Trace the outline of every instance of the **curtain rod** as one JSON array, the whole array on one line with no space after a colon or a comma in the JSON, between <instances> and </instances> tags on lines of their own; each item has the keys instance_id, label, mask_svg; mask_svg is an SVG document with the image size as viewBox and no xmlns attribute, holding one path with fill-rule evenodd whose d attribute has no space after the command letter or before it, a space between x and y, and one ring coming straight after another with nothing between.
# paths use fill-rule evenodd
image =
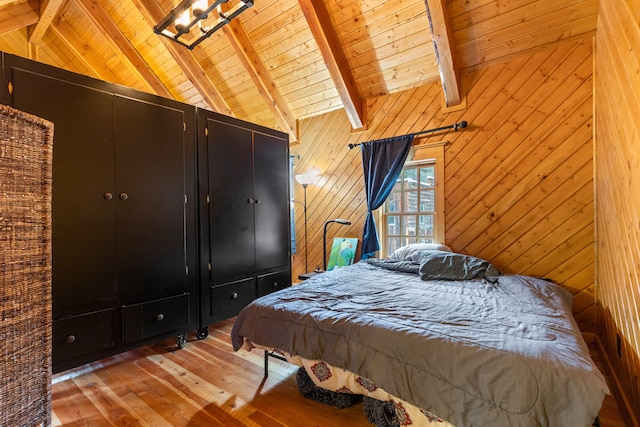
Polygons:
<instances>
[{"instance_id":1,"label":"curtain rod","mask_svg":"<svg viewBox=\"0 0 640 427\"><path fill-rule=\"evenodd\" d=\"M415 136L427 133L435 132L443 130L452 129L456 132L458 128L462 129L467 127L468 125L467 121L462 121L452 125L431 129L413 133L404 136ZM362 144L361 142L356 144L348 144L349 149L352 149Z\"/></svg>"}]
</instances>

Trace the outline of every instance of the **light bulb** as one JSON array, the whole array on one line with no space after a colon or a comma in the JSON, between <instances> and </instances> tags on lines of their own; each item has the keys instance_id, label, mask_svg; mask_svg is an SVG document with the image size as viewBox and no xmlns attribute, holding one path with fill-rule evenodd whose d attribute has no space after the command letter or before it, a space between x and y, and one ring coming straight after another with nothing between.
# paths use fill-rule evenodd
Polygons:
<instances>
[{"instance_id":1,"label":"light bulb","mask_svg":"<svg viewBox=\"0 0 640 427\"><path fill-rule=\"evenodd\" d=\"M204 18L203 14L208 7L208 5L207 0L196 0L192 5L192 12L194 17L203 18Z\"/></svg>"},{"instance_id":2,"label":"light bulb","mask_svg":"<svg viewBox=\"0 0 640 427\"><path fill-rule=\"evenodd\" d=\"M175 22L175 26L176 30L180 32L184 30L189 24L190 22L190 18L189 11L187 10L181 14L176 20Z\"/></svg>"}]
</instances>

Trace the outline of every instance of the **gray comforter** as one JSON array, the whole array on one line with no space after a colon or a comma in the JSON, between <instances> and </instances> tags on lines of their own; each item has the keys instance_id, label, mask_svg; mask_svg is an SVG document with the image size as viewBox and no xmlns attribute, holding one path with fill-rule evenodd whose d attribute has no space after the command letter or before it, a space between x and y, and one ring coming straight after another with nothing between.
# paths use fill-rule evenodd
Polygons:
<instances>
[{"instance_id":1,"label":"gray comforter","mask_svg":"<svg viewBox=\"0 0 640 427\"><path fill-rule=\"evenodd\" d=\"M604 379L590 357L588 349L571 314L571 294L556 284L529 277L513 275L499 276L495 284L482 279L459 281L442 280L422 281L417 272L419 264L403 261L362 261L356 264L319 275L301 284L266 296L254 301L239 314L232 330L232 345L237 351L245 340L309 359L319 359L367 378L393 395L429 411L459 427L478 426L590 426L597 414L608 389Z\"/></svg>"}]
</instances>

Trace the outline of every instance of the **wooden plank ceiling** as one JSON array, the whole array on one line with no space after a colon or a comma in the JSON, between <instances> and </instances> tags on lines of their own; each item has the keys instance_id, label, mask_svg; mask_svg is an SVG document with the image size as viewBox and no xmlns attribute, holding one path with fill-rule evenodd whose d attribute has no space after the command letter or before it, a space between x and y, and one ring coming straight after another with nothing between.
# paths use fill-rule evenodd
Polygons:
<instances>
[{"instance_id":1,"label":"wooden plank ceiling","mask_svg":"<svg viewBox=\"0 0 640 427\"><path fill-rule=\"evenodd\" d=\"M170 98L288 132L295 143L297 121L343 108L353 129L367 128L366 98L413 88L437 81L443 84L442 100L450 106L458 105L464 95L458 80L460 69L504 60L521 53L543 48L558 41L595 32L598 0L255 0L255 5L194 49L189 50L153 32L153 27L179 0L0 0L0 50L30 58L61 68ZM229 0L231 6L239 0Z\"/></svg>"}]
</instances>

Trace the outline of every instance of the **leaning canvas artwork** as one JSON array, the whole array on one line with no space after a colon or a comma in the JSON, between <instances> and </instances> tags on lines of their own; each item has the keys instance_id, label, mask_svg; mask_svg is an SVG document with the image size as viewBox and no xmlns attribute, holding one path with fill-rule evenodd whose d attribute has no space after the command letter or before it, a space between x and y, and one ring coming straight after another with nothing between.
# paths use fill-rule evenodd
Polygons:
<instances>
[{"instance_id":1,"label":"leaning canvas artwork","mask_svg":"<svg viewBox=\"0 0 640 427\"><path fill-rule=\"evenodd\" d=\"M358 242L358 238L350 238L336 237L333 241L327 267L327 271L353 264L356 252Z\"/></svg>"}]
</instances>

